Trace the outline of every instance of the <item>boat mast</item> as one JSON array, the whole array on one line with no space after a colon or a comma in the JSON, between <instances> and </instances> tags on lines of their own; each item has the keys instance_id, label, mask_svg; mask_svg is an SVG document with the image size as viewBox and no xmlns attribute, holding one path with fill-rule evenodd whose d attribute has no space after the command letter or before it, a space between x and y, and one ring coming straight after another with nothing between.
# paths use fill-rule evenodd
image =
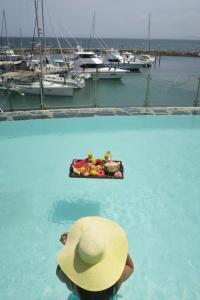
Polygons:
<instances>
[{"instance_id":1,"label":"boat mast","mask_svg":"<svg viewBox=\"0 0 200 300\"><path fill-rule=\"evenodd\" d=\"M39 0L34 0L35 5L36 21L38 37L39 46L40 58L40 67L41 71L39 72L40 88L41 107L43 110L44 106L44 97L43 80L43 60L42 49L41 32L41 28L39 27L38 10L38 5Z\"/></svg>"},{"instance_id":2,"label":"boat mast","mask_svg":"<svg viewBox=\"0 0 200 300\"><path fill-rule=\"evenodd\" d=\"M46 45L45 34L44 19L44 9L43 0L41 0L41 4L42 14L42 20L43 34L43 52L46 59Z\"/></svg>"},{"instance_id":3,"label":"boat mast","mask_svg":"<svg viewBox=\"0 0 200 300\"><path fill-rule=\"evenodd\" d=\"M3 47L3 29L4 25L3 21L3 17L2 16L2 21L1 34L1 47Z\"/></svg>"},{"instance_id":4,"label":"boat mast","mask_svg":"<svg viewBox=\"0 0 200 300\"><path fill-rule=\"evenodd\" d=\"M3 10L3 21L5 29L6 38L8 49L10 45L9 44L9 40L7 32L7 27L5 14L5 10Z\"/></svg>"},{"instance_id":5,"label":"boat mast","mask_svg":"<svg viewBox=\"0 0 200 300\"><path fill-rule=\"evenodd\" d=\"M90 48L92 43L91 42L93 39L94 41L95 31L96 16L94 11L92 22L90 34L88 46L88 48Z\"/></svg>"},{"instance_id":6,"label":"boat mast","mask_svg":"<svg viewBox=\"0 0 200 300\"><path fill-rule=\"evenodd\" d=\"M22 32L20 27L20 46L21 52L21 56L23 56L23 52L22 48L23 44L22 39Z\"/></svg>"},{"instance_id":7,"label":"boat mast","mask_svg":"<svg viewBox=\"0 0 200 300\"><path fill-rule=\"evenodd\" d=\"M148 51L152 50L151 49L151 39L150 41L151 37L150 35L151 33L151 12L149 13L148 28Z\"/></svg>"}]
</instances>

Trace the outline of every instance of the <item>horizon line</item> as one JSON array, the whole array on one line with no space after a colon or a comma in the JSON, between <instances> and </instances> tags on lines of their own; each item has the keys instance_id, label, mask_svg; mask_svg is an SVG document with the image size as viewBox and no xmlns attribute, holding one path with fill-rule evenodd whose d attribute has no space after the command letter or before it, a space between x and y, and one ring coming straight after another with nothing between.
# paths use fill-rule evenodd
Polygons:
<instances>
[{"instance_id":1,"label":"horizon line","mask_svg":"<svg viewBox=\"0 0 200 300\"><path fill-rule=\"evenodd\" d=\"M188 40L199 41L200 43L200 38L196 37L161 37L163 38L158 37L154 37L150 39L151 41L154 40ZM100 38L93 38L96 39L116 39L127 40L125 39L134 40L144 40L148 41L148 39L144 37L102 37ZM90 37L76 36L78 37L61 37L60 35L59 39L90 39ZM30 36L28 35L21 37L17 35L9 35L8 38L32 38L34 37L30 35ZM58 38L55 36L45 36L45 38ZM6 36L2 36L2 38L6 38Z\"/></svg>"}]
</instances>

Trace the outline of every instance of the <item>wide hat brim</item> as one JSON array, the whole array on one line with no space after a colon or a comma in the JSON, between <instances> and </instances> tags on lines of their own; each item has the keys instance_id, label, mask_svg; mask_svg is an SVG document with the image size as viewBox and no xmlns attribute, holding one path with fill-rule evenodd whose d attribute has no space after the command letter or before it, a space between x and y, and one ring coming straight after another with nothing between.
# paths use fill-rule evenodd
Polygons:
<instances>
[{"instance_id":1,"label":"wide hat brim","mask_svg":"<svg viewBox=\"0 0 200 300\"><path fill-rule=\"evenodd\" d=\"M123 272L128 252L128 240L122 228L117 224L107 219L99 217L84 217L75 222L70 229L66 244L60 252L58 256L58 263L65 274L77 285L85 290L94 291L100 291L108 288L117 282ZM99 229L99 234L104 237L106 244L106 250L104 255L100 261L93 265L88 264L83 261L78 254L77 247L81 234L89 225L97 228L97 236Z\"/></svg>"}]
</instances>

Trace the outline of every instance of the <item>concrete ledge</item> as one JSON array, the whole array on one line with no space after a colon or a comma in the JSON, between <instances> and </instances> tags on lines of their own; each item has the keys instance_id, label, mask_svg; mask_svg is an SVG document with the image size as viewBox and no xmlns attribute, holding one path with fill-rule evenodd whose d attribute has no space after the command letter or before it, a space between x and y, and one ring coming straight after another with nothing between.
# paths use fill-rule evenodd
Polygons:
<instances>
[{"instance_id":1,"label":"concrete ledge","mask_svg":"<svg viewBox=\"0 0 200 300\"><path fill-rule=\"evenodd\" d=\"M147 107L149 108L141 107L108 107L106 108L90 108L56 109L41 110L25 111L20 111L6 112L0 113L0 121L26 120L31 119L37 119L58 118L83 117L102 116L127 115L125 116L138 115L200 115L200 107Z\"/></svg>"}]
</instances>

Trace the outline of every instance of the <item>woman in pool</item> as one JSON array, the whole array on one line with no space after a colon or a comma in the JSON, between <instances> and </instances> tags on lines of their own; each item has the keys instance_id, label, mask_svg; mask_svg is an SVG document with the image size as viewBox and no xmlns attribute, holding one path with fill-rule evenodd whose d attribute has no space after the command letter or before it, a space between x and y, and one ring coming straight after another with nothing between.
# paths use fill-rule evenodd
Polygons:
<instances>
[{"instance_id":1,"label":"woman in pool","mask_svg":"<svg viewBox=\"0 0 200 300\"><path fill-rule=\"evenodd\" d=\"M99 217L84 217L75 222L70 229L69 233L62 235L60 241L65 245L58 255L58 264L56 272L59 279L66 284L68 288L72 293L70 300L114 300L121 284L129 278L134 269L133 263L128 253L128 243L126 235L119 225L107 219Z\"/></svg>"}]
</instances>

